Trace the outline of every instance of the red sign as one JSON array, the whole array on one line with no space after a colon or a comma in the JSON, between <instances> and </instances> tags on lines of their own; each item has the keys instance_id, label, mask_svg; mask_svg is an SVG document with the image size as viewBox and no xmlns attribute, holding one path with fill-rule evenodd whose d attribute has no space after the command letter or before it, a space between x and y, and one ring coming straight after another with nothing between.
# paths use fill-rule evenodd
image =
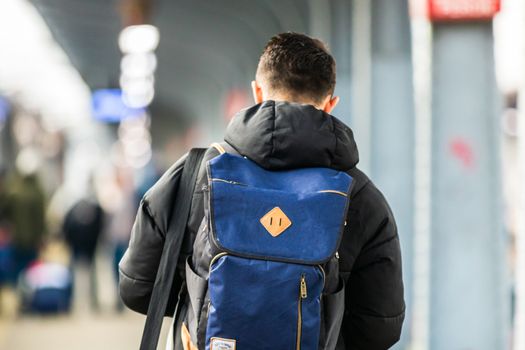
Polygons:
<instances>
[{"instance_id":1,"label":"red sign","mask_svg":"<svg viewBox=\"0 0 525 350\"><path fill-rule=\"evenodd\" d=\"M474 20L491 20L497 12L499 12L501 5L501 0L428 0L428 12L430 20L435 21L451 21Z\"/></svg>"}]
</instances>

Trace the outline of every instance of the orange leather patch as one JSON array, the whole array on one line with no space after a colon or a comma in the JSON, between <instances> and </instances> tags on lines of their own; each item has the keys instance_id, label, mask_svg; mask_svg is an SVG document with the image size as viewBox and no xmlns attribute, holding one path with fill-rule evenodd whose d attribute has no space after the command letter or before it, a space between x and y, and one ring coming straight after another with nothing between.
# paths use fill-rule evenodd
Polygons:
<instances>
[{"instance_id":1,"label":"orange leather patch","mask_svg":"<svg viewBox=\"0 0 525 350\"><path fill-rule=\"evenodd\" d=\"M185 324L186 323L182 323L181 330L181 339L183 347L184 350L198 350L198 348L192 343L190 334Z\"/></svg>"},{"instance_id":2,"label":"orange leather patch","mask_svg":"<svg viewBox=\"0 0 525 350\"><path fill-rule=\"evenodd\" d=\"M291 221L286 215L279 207L275 207L262 217L260 220L261 223L265 228L273 237L277 237L293 224Z\"/></svg>"}]
</instances>

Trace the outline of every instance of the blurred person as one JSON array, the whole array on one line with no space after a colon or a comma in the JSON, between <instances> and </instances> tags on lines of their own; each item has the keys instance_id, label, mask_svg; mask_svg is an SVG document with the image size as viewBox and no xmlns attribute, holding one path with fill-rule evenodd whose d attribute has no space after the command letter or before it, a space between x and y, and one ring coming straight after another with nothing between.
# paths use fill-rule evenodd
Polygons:
<instances>
[{"instance_id":1,"label":"blurred person","mask_svg":"<svg viewBox=\"0 0 525 350\"><path fill-rule=\"evenodd\" d=\"M9 229L5 210L6 200L5 200L7 188L6 183L6 169L0 166L0 316L2 316L4 312L4 296L5 288L8 284L10 280L10 275L12 268L12 264L11 249Z\"/></svg>"},{"instance_id":2,"label":"blurred person","mask_svg":"<svg viewBox=\"0 0 525 350\"><path fill-rule=\"evenodd\" d=\"M1 222L2 219L0 217L0 289L8 282L9 278L9 273L11 269L11 265L12 263L11 258L11 254L10 237L6 226L3 226Z\"/></svg>"},{"instance_id":3,"label":"blurred person","mask_svg":"<svg viewBox=\"0 0 525 350\"><path fill-rule=\"evenodd\" d=\"M137 206L133 189L133 184L131 174L129 171L123 168L117 167L116 170L115 179L118 190L118 196L114 197L113 209L109 221L108 230L113 248L112 265L116 286L117 295L116 310L120 312L125 308L118 292L119 276L118 265L126 250L129 242L131 231Z\"/></svg>"},{"instance_id":4,"label":"blurred person","mask_svg":"<svg viewBox=\"0 0 525 350\"><path fill-rule=\"evenodd\" d=\"M8 280L8 276L10 269L11 260L10 255L10 239L8 230L8 226L5 209L6 202L5 197L7 188L5 183L6 179L6 172L4 168L0 166L0 289Z\"/></svg>"},{"instance_id":5,"label":"blurred person","mask_svg":"<svg viewBox=\"0 0 525 350\"><path fill-rule=\"evenodd\" d=\"M43 242L46 231L45 215L46 203L45 194L35 171L23 168L19 168L8 181L2 205L4 214L9 228L13 267L11 275L11 282L15 283L22 271L33 261L37 258L38 252Z\"/></svg>"},{"instance_id":6,"label":"blurred person","mask_svg":"<svg viewBox=\"0 0 525 350\"><path fill-rule=\"evenodd\" d=\"M64 220L62 230L64 237L72 252L73 258L73 262L77 264L86 264L89 270L90 290L90 305L93 311L97 311L99 307L97 288L97 279L95 259L98 244L104 225L104 212L93 194L92 195L82 199L75 203L66 214Z\"/></svg>"},{"instance_id":7,"label":"blurred person","mask_svg":"<svg viewBox=\"0 0 525 350\"><path fill-rule=\"evenodd\" d=\"M227 128L224 142L207 150L203 164L213 159L224 159L224 153L244 156L261 168L274 172L304 168L328 168L349 174L353 179L344 229L338 251L325 267L326 276L321 320L308 319L321 324L319 349L387 349L399 340L405 312L399 238L393 215L384 197L366 175L357 168L358 152L351 128L330 114L340 99L334 96L335 82L335 60L322 42L302 34L282 33L271 38L261 55L252 87L255 105L236 114ZM211 244L206 236L213 234L204 218L210 218L208 203L203 202L211 192L205 168L201 166L192 199L190 216L186 225L186 231L165 315L172 315L179 300L173 333L175 349L207 349L211 343L222 349L236 350L236 339L210 338L205 335L211 330L208 316L217 317L216 307L206 292L209 275ZM170 217L185 161L184 157L172 166L143 198L135 222L129 247L120 264L120 293L127 306L138 312L147 314L166 235L171 228ZM250 301L245 304L246 309L264 303L252 324L238 324L237 330L253 334L252 340L237 344L240 349L282 349L271 344L284 338L298 342L289 348L300 348L302 343L300 327L303 322L300 311L290 323L298 322L297 334L283 333L281 328L275 329L275 337L257 338L261 329L282 322L283 315L302 307L297 302L268 316L264 305L270 309L283 295L281 286L272 293L261 294L266 282L262 281L259 289L240 291ZM241 288L246 281L233 277L223 287L235 290L235 285ZM308 300L307 285L303 276L301 280L299 300ZM195 296L196 285L205 296ZM254 223L254 230L262 230L260 223ZM269 284L276 285L280 273ZM214 267L227 261L221 258ZM300 247L285 247L292 251ZM311 343L308 349L318 348ZM334 303L327 307L327 300ZM258 324L257 318L265 319Z\"/></svg>"}]
</instances>

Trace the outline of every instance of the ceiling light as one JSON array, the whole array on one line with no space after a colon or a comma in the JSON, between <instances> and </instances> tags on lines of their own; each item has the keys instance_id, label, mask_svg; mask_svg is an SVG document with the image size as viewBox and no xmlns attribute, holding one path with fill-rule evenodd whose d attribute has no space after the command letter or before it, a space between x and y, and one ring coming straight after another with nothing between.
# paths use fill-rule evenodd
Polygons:
<instances>
[{"instance_id":1,"label":"ceiling light","mask_svg":"<svg viewBox=\"0 0 525 350\"><path fill-rule=\"evenodd\" d=\"M136 25L132 26L129 26L123 29L119 37L119 46L122 52L127 53L144 53L154 51L157 47L159 43L159 31L155 26L149 25Z\"/></svg>"}]
</instances>

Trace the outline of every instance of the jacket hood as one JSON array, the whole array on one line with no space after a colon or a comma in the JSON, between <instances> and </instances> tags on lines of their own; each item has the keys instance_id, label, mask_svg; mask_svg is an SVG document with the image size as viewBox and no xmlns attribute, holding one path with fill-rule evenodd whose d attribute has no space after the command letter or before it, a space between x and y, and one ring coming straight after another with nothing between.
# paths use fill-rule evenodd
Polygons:
<instances>
[{"instance_id":1,"label":"jacket hood","mask_svg":"<svg viewBox=\"0 0 525 350\"><path fill-rule=\"evenodd\" d=\"M345 171L354 167L358 162L358 152L352 130L337 118L310 105L276 101L269 100L241 111L235 115L226 130L225 141L241 154L255 162L264 168L272 170L280 170L305 167L327 167Z\"/></svg>"}]
</instances>

